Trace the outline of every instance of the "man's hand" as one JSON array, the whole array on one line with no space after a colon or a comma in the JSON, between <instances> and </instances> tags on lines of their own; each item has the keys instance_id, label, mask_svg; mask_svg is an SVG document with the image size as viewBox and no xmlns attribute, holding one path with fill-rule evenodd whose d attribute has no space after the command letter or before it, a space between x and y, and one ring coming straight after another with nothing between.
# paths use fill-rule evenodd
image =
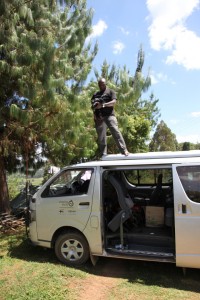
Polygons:
<instances>
[{"instance_id":1,"label":"man's hand","mask_svg":"<svg viewBox=\"0 0 200 300\"><path fill-rule=\"evenodd\" d=\"M95 106L95 109L99 109L103 107L102 103L98 102L97 103Z\"/></svg>"},{"instance_id":2,"label":"man's hand","mask_svg":"<svg viewBox=\"0 0 200 300\"><path fill-rule=\"evenodd\" d=\"M115 99L111 100L111 101L106 103L96 102L98 104L95 105L95 109L98 109L106 107L113 107L116 103L116 99Z\"/></svg>"}]
</instances>

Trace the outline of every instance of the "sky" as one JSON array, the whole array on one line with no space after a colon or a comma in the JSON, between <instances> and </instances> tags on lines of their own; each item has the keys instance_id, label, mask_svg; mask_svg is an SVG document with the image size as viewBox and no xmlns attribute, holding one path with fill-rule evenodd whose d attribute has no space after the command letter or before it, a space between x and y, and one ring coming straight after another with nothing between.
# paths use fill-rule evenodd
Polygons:
<instances>
[{"instance_id":1,"label":"sky","mask_svg":"<svg viewBox=\"0 0 200 300\"><path fill-rule=\"evenodd\" d=\"M137 62L137 55L141 45L145 54L145 60L142 73L145 77L150 73L151 81L151 86L144 98L148 99L149 94L153 93L156 99L159 99L158 105L161 115L159 121L163 120L175 135L178 142L183 142L200 143L200 0L87 0L87 4L88 8L93 8L92 34L87 38L93 43L98 42L99 48L98 53L93 62L93 67L99 69L105 59L110 65L114 64L120 67L126 66L132 75L134 75Z\"/></svg>"}]
</instances>

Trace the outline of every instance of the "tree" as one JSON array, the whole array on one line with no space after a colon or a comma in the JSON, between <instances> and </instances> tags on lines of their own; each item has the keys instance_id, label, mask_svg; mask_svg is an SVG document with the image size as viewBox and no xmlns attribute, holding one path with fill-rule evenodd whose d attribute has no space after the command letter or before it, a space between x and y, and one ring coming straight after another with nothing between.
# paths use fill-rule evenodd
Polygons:
<instances>
[{"instance_id":1,"label":"tree","mask_svg":"<svg viewBox=\"0 0 200 300\"><path fill-rule=\"evenodd\" d=\"M194 148L193 146L193 149L200 150L200 143L196 143L198 144L193 144Z\"/></svg>"},{"instance_id":2,"label":"tree","mask_svg":"<svg viewBox=\"0 0 200 300\"><path fill-rule=\"evenodd\" d=\"M76 142L77 129L79 121L76 116L80 103L78 95L81 86L90 71L92 61L97 51L97 45L92 51L90 45L84 46L85 40L91 31L91 21L92 17L91 10L86 10L86 0L63 1L49 0L32 0L28 1L22 0L1 0L0 7L0 120L0 211L9 211L9 198L6 180L6 171L10 166L14 167L18 159L24 160L27 167L29 162L35 158L37 147L41 148L44 155L52 158L62 144L63 153L69 162L74 156L73 138ZM72 143L67 143L70 136Z\"/></svg>"},{"instance_id":3,"label":"tree","mask_svg":"<svg viewBox=\"0 0 200 300\"><path fill-rule=\"evenodd\" d=\"M186 151L191 150L191 143L189 142L184 142L182 148L183 151Z\"/></svg>"},{"instance_id":4,"label":"tree","mask_svg":"<svg viewBox=\"0 0 200 300\"><path fill-rule=\"evenodd\" d=\"M179 149L183 151L194 150L200 149L199 148L198 142L197 144L196 144L189 142L181 142L183 143L179 143Z\"/></svg>"},{"instance_id":5,"label":"tree","mask_svg":"<svg viewBox=\"0 0 200 300\"><path fill-rule=\"evenodd\" d=\"M178 142L177 142L175 134L167 127L166 123L162 120L157 126L156 130L151 141L149 145L149 150L154 152L155 151L176 151L178 148Z\"/></svg>"}]
</instances>

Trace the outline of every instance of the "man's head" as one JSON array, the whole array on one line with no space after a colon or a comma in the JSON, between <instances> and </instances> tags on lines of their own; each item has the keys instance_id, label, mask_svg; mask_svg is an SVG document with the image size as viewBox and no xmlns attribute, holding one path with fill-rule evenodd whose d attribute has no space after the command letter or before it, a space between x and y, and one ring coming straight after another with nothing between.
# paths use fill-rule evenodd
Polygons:
<instances>
[{"instance_id":1,"label":"man's head","mask_svg":"<svg viewBox=\"0 0 200 300\"><path fill-rule=\"evenodd\" d=\"M105 78L101 78L98 80L98 84L100 91L104 91L106 88L106 82Z\"/></svg>"}]
</instances>

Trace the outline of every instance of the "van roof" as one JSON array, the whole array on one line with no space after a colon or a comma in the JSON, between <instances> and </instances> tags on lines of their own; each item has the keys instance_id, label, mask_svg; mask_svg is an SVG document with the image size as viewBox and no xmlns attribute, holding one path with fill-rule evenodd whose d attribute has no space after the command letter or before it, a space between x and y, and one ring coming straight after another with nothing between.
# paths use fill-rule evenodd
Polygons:
<instances>
[{"instance_id":1,"label":"van roof","mask_svg":"<svg viewBox=\"0 0 200 300\"><path fill-rule=\"evenodd\" d=\"M111 154L103 157L101 160L97 161L91 161L83 163L76 164L76 168L78 166L82 167L103 166L103 167L110 166L129 166L130 164L139 165L148 165L165 164L172 165L170 164L189 163L200 163L200 150L191 150L189 151L170 151L158 152L136 153L131 153L127 156L125 156L121 154Z\"/></svg>"},{"instance_id":2,"label":"van roof","mask_svg":"<svg viewBox=\"0 0 200 300\"><path fill-rule=\"evenodd\" d=\"M192 150L188 151L168 151L156 152L138 153L131 153L127 156L120 154L115 154L107 155L102 158L102 160L120 160L124 159L128 160L154 159L173 158L177 158L196 157L200 157L200 150Z\"/></svg>"}]
</instances>

